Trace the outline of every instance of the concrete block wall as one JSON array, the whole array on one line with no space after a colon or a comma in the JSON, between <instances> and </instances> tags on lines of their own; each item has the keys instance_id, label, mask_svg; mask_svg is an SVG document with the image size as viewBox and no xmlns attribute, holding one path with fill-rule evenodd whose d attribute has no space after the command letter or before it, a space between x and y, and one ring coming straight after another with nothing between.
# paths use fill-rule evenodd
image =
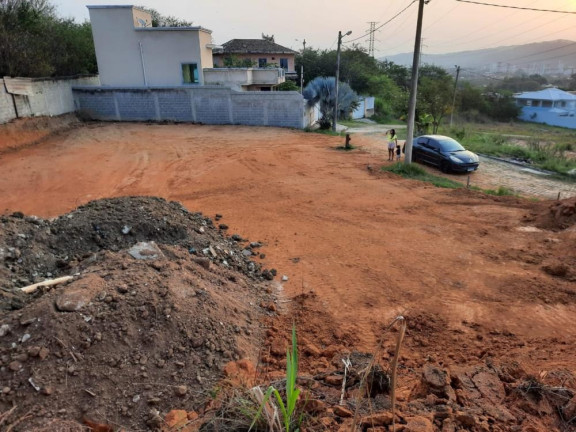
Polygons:
<instances>
[{"instance_id":1,"label":"concrete block wall","mask_svg":"<svg viewBox=\"0 0 576 432\"><path fill-rule=\"evenodd\" d=\"M5 123L18 117L51 116L59 115L75 111L74 97L72 91L72 86L97 86L101 83L96 75L87 77L69 78L13 78L5 77L0 88L0 123ZM7 92L12 87L18 87L22 91Z\"/></svg>"},{"instance_id":2,"label":"concrete block wall","mask_svg":"<svg viewBox=\"0 0 576 432\"><path fill-rule=\"evenodd\" d=\"M96 120L135 121L174 121L210 124L230 124L303 128L308 126L304 100L298 92L240 92L221 86L198 86L194 87L144 88L78 87L73 89L76 108L85 115Z\"/></svg>"}]
</instances>

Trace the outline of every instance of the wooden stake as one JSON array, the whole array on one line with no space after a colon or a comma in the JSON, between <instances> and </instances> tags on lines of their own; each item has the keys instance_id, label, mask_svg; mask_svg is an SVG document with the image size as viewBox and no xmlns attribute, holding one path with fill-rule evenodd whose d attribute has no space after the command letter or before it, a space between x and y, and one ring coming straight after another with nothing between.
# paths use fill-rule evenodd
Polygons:
<instances>
[{"instance_id":1,"label":"wooden stake","mask_svg":"<svg viewBox=\"0 0 576 432\"><path fill-rule=\"evenodd\" d=\"M22 291L26 293L31 293L35 291L41 286L52 286L69 281L73 279L73 276L64 276L59 278L46 280L45 281L34 284L21 288L21 292Z\"/></svg>"}]
</instances>

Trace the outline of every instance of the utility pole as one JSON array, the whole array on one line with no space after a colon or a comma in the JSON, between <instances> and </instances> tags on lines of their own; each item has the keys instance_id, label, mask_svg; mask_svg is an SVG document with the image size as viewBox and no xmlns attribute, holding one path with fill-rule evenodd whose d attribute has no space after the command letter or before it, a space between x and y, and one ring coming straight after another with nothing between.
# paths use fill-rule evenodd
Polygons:
<instances>
[{"instance_id":1,"label":"utility pole","mask_svg":"<svg viewBox=\"0 0 576 432\"><path fill-rule=\"evenodd\" d=\"M369 35L369 42L368 53L373 59L374 57L374 46L375 36L374 38L375 32L375 28L376 24L379 24L376 22L367 22L370 24Z\"/></svg>"},{"instance_id":2,"label":"utility pole","mask_svg":"<svg viewBox=\"0 0 576 432\"><path fill-rule=\"evenodd\" d=\"M337 55L336 73L335 84L335 104L334 109L332 129L335 133L337 128L338 112L338 107L339 85L339 74L340 60L341 42L343 37L351 34L353 32L349 31L343 35L340 30L338 34Z\"/></svg>"},{"instance_id":3,"label":"utility pole","mask_svg":"<svg viewBox=\"0 0 576 432\"><path fill-rule=\"evenodd\" d=\"M300 86L301 94L303 94L303 79L304 69L303 64L301 64L300 73ZM306 46L306 42L304 38L303 42L302 59L303 60L304 55Z\"/></svg>"},{"instance_id":4,"label":"utility pole","mask_svg":"<svg viewBox=\"0 0 576 432\"><path fill-rule=\"evenodd\" d=\"M456 70L456 75L453 93L453 97L451 113L450 118L450 128L452 128L453 120L453 115L455 107L455 103L457 86L460 70L460 66L456 65L455 64Z\"/></svg>"},{"instance_id":5,"label":"utility pole","mask_svg":"<svg viewBox=\"0 0 576 432\"><path fill-rule=\"evenodd\" d=\"M430 0L419 0L417 24L413 57L412 74L411 89L410 94L407 131L407 137L405 145L405 163L409 165L412 161L412 147L414 130L415 110L416 106L417 88L420 53L421 38L423 15L424 3L428 4Z\"/></svg>"}]
</instances>

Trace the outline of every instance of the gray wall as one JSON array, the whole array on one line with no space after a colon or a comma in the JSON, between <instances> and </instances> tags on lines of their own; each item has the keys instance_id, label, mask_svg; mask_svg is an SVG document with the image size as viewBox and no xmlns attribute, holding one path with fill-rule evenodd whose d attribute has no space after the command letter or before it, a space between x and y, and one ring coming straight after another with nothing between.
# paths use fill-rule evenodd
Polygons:
<instances>
[{"instance_id":1,"label":"gray wall","mask_svg":"<svg viewBox=\"0 0 576 432\"><path fill-rule=\"evenodd\" d=\"M97 76L88 77L68 78L12 78L6 77L0 81L0 124L5 123L18 117L54 116L75 111L74 99L71 87L80 85L84 86L89 85L99 86L100 82Z\"/></svg>"},{"instance_id":2,"label":"gray wall","mask_svg":"<svg viewBox=\"0 0 576 432\"><path fill-rule=\"evenodd\" d=\"M77 87L73 89L76 108L84 115L96 120L131 121L174 121L210 124L231 124L303 128L307 126L304 98L297 92L238 92L222 86L203 86L198 87L144 88Z\"/></svg>"}]
</instances>

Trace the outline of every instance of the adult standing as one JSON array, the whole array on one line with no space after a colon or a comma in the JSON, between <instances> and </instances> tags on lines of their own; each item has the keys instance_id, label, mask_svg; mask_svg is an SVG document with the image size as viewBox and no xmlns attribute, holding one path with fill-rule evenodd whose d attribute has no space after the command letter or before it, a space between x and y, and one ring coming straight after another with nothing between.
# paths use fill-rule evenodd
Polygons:
<instances>
[{"instance_id":1,"label":"adult standing","mask_svg":"<svg viewBox=\"0 0 576 432\"><path fill-rule=\"evenodd\" d=\"M397 144L398 146L398 141L395 130L393 129L392 129L387 132L388 146L388 161L394 161L394 155Z\"/></svg>"}]
</instances>

